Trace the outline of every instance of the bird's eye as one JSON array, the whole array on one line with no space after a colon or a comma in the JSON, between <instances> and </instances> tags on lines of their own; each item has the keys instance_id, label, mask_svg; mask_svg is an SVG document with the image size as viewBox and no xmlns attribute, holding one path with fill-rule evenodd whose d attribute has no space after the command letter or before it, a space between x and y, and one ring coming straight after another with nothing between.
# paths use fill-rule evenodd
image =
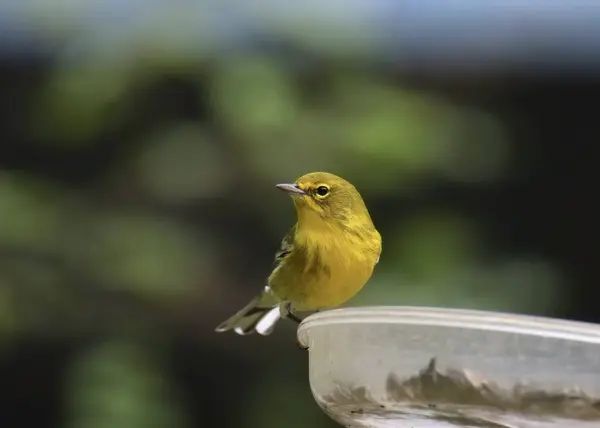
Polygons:
<instances>
[{"instance_id":1,"label":"bird's eye","mask_svg":"<svg viewBox=\"0 0 600 428\"><path fill-rule=\"evenodd\" d=\"M316 190L317 195L322 197L326 196L329 192L329 188L326 186L318 186Z\"/></svg>"}]
</instances>

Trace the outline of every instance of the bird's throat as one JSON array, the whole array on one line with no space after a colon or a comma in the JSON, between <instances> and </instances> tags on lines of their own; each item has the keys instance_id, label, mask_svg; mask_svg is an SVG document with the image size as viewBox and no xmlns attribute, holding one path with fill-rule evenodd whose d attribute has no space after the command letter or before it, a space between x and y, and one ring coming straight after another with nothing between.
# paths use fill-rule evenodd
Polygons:
<instances>
[{"instance_id":1,"label":"bird's throat","mask_svg":"<svg viewBox=\"0 0 600 428\"><path fill-rule=\"evenodd\" d=\"M331 230L333 225L325 219L323 215L315 210L305 206L297 206L298 227L300 231L322 231L322 232L326 231Z\"/></svg>"}]
</instances>

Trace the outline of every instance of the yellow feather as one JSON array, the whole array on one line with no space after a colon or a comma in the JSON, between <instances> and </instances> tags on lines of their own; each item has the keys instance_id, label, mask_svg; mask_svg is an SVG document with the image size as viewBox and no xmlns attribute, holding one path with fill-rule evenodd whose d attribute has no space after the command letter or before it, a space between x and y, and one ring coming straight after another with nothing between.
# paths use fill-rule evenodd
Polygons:
<instances>
[{"instance_id":1,"label":"yellow feather","mask_svg":"<svg viewBox=\"0 0 600 428\"><path fill-rule=\"evenodd\" d=\"M303 175L292 185L279 185L291 194L295 205L298 219L297 225L284 240L286 247L277 266L268 278L268 295L264 292L250 305L219 326L218 331L234 329L241 334L248 334L260 324L261 334L268 334L279 317L273 314L272 309L278 304L300 310L313 310L334 307L342 304L359 292L370 277L381 253L381 237L373 224L367 209L359 193L351 183L330 173L317 172ZM287 316L281 310L280 316Z\"/></svg>"}]
</instances>

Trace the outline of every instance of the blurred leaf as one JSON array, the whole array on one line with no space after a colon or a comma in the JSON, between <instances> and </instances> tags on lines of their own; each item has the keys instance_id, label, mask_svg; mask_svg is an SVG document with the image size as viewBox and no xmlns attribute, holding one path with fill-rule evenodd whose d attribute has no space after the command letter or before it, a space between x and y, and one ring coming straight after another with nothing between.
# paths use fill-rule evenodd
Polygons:
<instances>
[{"instance_id":1,"label":"blurred leaf","mask_svg":"<svg viewBox=\"0 0 600 428\"><path fill-rule=\"evenodd\" d=\"M50 325L58 325L74 313L78 312L78 301L62 270L62 266L37 260L35 256L29 258L26 250L20 257L16 257L6 264L0 264L0 268L11 281L12 291L15 302L20 303L17 309L20 331L24 333L33 330L42 331L46 334L56 333Z\"/></svg>"},{"instance_id":2,"label":"blurred leaf","mask_svg":"<svg viewBox=\"0 0 600 428\"><path fill-rule=\"evenodd\" d=\"M356 156L368 156L374 161L382 162L383 166L416 170L428 167L440 143L444 142L444 135L452 120L450 113L443 104L433 98L403 90L392 84L373 80L365 75L351 76L339 76L334 83L331 103L341 121L339 125L343 138L354 151Z\"/></svg>"},{"instance_id":3,"label":"blurred leaf","mask_svg":"<svg viewBox=\"0 0 600 428\"><path fill-rule=\"evenodd\" d=\"M80 356L71 369L67 377L68 426L72 428L106 428L115 427L142 428L182 426L185 417L178 405L172 387L162 372L158 363L152 356L156 355L157 349L141 346L132 342L110 341L92 348Z\"/></svg>"},{"instance_id":4,"label":"blurred leaf","mask_svg":"<svg viewBox=\"0 0 600 428\"><path fill-rule=\"evenodd\" d=\"M25 176L0 172L0 226L0 242L5 246L14 246L18 248L25 248L29 246L36 249L54 249L58 241L62 219L60 200L60 195L57 191L30 178Z\"/></svg>"},{"instance_id":5,"label":"blurred leaf","mask_svg":"<svg viewBox=\"0 0 600 428\"><path fill-rule=\"evenodd\" d=\"M489 265L463 266L449 272L447 276L430 279L409 279L397 271L387 268L378 270L366 287L350 302L350 306L371 305L402 305L450 307L522 313L550 314L559 307L561 299L560 288L561 282L557 274L548 264L526 258L502 261Z\"/></svg>"},{"instance_id":6,"label":"blurred leaf","mask_svg":"<svg viewBox=\"0 0 600 428\"><path fill-rule=\"evenodd\" d=\"M437 155L438 167L446 177L459 182L472 183L485 183L498 180L506 168L509 158L508 143L504 128L495 117L477 110L465 110L460 112L454 124L455 129L445 147L440 147Z\"/></svg>"},{"instance_id":7,"label":"blurred leaf","mask_svg":"<svg viewBox=\"0 0 600 428\"><path fill-rule=\"evenodd\" d=\"M54 76L50 78L48 86L43 90L32 117L33 129L41 141L51 140L70 147L93 142L95 137L103 131L127 119L127 96L131 89L131 68L128 62L105 63L91 60L91 61L65 65L56 69Z\"/></svg>"},{"instance_id":8,"label":"blurred leaf","mask_svg":"<svg viewBox=\"0 0 600 428\"><path fill-rule=\"evenodd\" d=\"M420 281L429 281L445 277L476 262L475 255L478 254L477 248L479 244L471 224L465 219L453 214L445 214L441 212L427 213L423 212L406 221L396 233L386 240L387 244L381 259L381 265L395 263L395 267L410 278ZM386 254L390 254L391 260Z\"/></svg>"},{"instance_id":9,"label":"blurred leaf","mask_svg":"<svg viewBox=\"0 0 600 428\"><path fill-rule=\"evenodd\" d=\"M151 137L146 148L138 159L135 167L137 174L145 189L163 202L176 202L199 198L215 197L223 193L230 184L233 177L227 167L227 163L222 150L222 146L208 138L202 128L192 123L182 123Z\"/></svg>"},{"instance_id":10,"label":"blurred leaf","mask_svg":"<svg viewBox=\"0 0 600 428\"><path fill-rule=\"evenodd\" d=\"M277 62L266 58L248 56L234 59L220 64L213 74L212 97L215 109L221 118L232 131L245 138L251 139L254 144L261 144L261 139L273 132L280 132L291 126L298 113L296 88L288 72L281 67Z\"/></svg>"},{"instance_id":11,"label":"blurred leaf","mask_svg":"<svg viewBox=\"0 0 600 428\"><path fill-rule=\"evenodd\" d=\"M83 251L83 256L93 273L110 287L130 289L141 297L163 298L168 297L180 297L198 285L198 277L206 280L210 277L213 267L214 242L206 235L203 242L200 235L197 242L189 231L168 220L141 215L105 212L96 214L91 220L90 230L86 236L86 242L75 241L74 250Z\"/></svg>"}]
</instances>

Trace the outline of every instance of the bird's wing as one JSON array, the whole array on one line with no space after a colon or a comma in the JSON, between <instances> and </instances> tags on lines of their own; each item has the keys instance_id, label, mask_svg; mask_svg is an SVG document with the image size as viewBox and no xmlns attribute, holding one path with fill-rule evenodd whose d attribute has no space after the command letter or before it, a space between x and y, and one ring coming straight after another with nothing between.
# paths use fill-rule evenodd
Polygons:
<instances>
[{"instance_id":1,"label":"bird's wing","mask_svg":"<svg viewBox=\"0 0 600 428\"><path fill-rule=\"evenodd\" d=\"M294 237L296 229L296 226L293 226L288 232L281 241L280 248L275 254L275 265L277 266L290 254L294 247Z\"/></svg>"}]
</instances>

